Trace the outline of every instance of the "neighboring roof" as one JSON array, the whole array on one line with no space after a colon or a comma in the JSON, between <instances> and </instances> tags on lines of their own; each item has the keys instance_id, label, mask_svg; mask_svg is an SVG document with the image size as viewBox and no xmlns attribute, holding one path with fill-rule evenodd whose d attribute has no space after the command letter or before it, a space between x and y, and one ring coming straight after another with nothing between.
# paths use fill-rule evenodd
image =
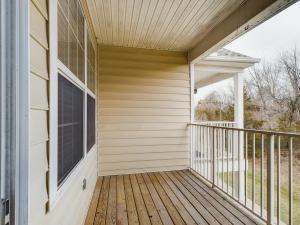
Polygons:
<instances>
[{"instance_id":1,"label":"neighboring roof","mask_svg":"<svg viewBox=\"0 0 300 225\"><path fill-rule=\"evenodd\" d=\"M260 59L250 57L237 52L232 51L224 48L222 48L217 51L206 57L195 64L195 87L198 88L204 86L223 80L227 79L238 73L245 71L243 70L252 66L256 63L260 62Z\"/></svg>"},{"instance_id":2,"label":"neighboring roof","mask_svg":"<svg viewBox=\"0 0 300 225\"><path fill-rule=\"evenodd\" d=\"M228 61L233 62L231 61L237 62L241 62L256 63L260 61L260 59L254 58L251 57L240 53L223 48L222 48L217 51L213 53L206 58L206 60L213 60Z\"/></svg>"}]
</instances>

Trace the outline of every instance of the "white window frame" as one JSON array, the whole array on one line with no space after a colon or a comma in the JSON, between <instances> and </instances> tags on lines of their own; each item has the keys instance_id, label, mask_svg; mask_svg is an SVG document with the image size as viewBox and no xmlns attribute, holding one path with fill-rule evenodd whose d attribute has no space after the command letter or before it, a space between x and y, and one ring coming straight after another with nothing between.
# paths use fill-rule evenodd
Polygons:
<instances>
[{"instance_id":1,"label":"white window frame","mask_svg":"<svg viewBox=\"0 0 300 225\"><path fill-rule=\"evenodd\" d=\"M50 36L49 40L50 46L50 81L50 124L49 122L50 129L49 164L49 210L51 211L71 186L81 170L87 158L86 136L87 132L86 128L87 124L87 117L86 113L87 107L87 93L96 100L96 96L87 86L87 24L85 18L84 25L84 43L85 61L84 82L83 82L71 72L71 70L60 61L58 57L58 26L57 24L58 20L57 16L58 10L58 0L51 0L49 3L49 30ZM61 75L83 91L83 146L83 156L82 158L69 173L60 186L57 181L58 173L58 99L58 76ZM84 15L82 7L81 7L83 15Z\"/></svg>"},{"instance_id":2,"label":"white window frame","mask_svg":"<svg viewBox=\"0 0 300 225\"><path fill-rule=\"evenodd\" d=\"M88 33L92 33L90 32L89 31L88 26L85 26L85 50L86 48L85 55L85 59L86 57L85 64L85 77L86 85L85 102L87 102L87 94L89 94L95 101L95 142L94 144L88 152L87 145L87 138L85 138L85 153L87 154L91 153L93 149L96 145L97 141L97 137L96 132L97 128L97 124L96 120L97 116L97 107L96 100L97 102L96 95L96 83L97 85L96 79L96 75L97 71L96 68L94 69L95 74L94 79L95 87L94 85L95 93L94 93L89 89L87 81L88 76L87 71L88 60L87 59L87 43ZM95 51L95 67L96 67L97 61L96 60L97 59L96 54L96 49L92 40L91 41L91 42ZM87 116L84 117L86 122L85 125L85 130L87 131ZM87 104L85 104L85 112L88 112L87 111ZM86 132L85 133L85 137L87 136L87 132ZM88 114L86 113L85 113L85 115ZM90 35L91 37L91 34Z\"/></svg>"}]
</instances>

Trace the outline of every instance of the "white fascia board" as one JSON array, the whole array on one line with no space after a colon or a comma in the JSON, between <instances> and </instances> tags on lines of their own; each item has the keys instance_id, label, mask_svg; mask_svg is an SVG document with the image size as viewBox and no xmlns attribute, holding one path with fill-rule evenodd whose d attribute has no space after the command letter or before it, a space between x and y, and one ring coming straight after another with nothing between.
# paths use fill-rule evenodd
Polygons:
<instances>
[{"instance_id":1,"label":"white fascia board","mask_svg":"<svg viewBox=\"0 0 300 225\"><path fill-rule=\"evenodd\" d=\"M189 51L189 61L195 63L211 54L221 47L232 41L243 34L249 31L255 27L286 8L298 0L246 0L239 8L218 24L203 38L199 40L197 44Z\"/></svg>"}]
</instances>

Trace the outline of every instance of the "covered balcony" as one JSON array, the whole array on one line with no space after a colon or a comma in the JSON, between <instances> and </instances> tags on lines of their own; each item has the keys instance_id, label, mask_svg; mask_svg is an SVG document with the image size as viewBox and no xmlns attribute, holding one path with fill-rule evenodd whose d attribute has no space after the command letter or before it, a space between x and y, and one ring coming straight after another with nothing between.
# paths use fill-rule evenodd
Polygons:
<instances>
[{"instance_id":1,"label":"covered balcony","mask_svg":"<svg viewBox=\"0 0 300 225\"><path fill-rule=\"evenodd\" d=\"M268 224L281 223L280 216L274 216L277 209L280 215L280 207L275 209L274 198L280 199L280 192L275 196L275 140L282 138L289 141L290 156L292 161L292 142L299 135L243 129L243 70L260 61L222 48L214 53L218 45L204 45L215 39L209 31L205 37L205 29L200 26L197 30L192 29L191 22L185 25L191 27L189 35L181 35L172 16L163 16L167 8L162 7L162 16L149 21L147 16L143 24L137 14L133 13L131 20L131 28L127 27L127 12L139 8L142 13L153 10L153 14L158 13L152 4L147 7L145 3L130 5L107 5L87 0L88 7L98 43L98 80L97 84L98 110L98 178L86 221L86 225L97 224ZM221 123L193 121L193 92L199 88L229 78L234 78L234 88L235 104L234 121ZM227 11L243 10L247 5L240 5L237 0L235 3L220 3L210 15L211 21L217 14L226 17ZM258 175L255 167L255 152L258 147L262 152L261 169ZM192 47L196 43L196 33L202 37L196 46ZM249 172L253 185L249 194ZM258 177L262 178L258 188L255 181ZM221 30L221 28L208 22L207 25ZM267 169L263 165L264 159L269 163ZM289 202L292 219L292 197ZM126 20L113 20L118 15ZM210 9L211 6L205 4L200 7ZM184 50L192 48L188 55ZM112 17L107 16L107 10L111 13Z\"/></svg>"},{"instance_id":2,"label":"covered balcony","mask_svg":"<svg viewBox=\"0 0 300 225\"><path fill-rule=\"evenodd\" d=\"M128 0L54 0L45 1L31 0L30 52L31 56L31 98L30 146L29 225L72 225L102 225L116 224L121 225L187 224L283 224L280 205L281 192L276 189L280 183L280 152L284 149L288 156L289 195L287 206L289 213L284 222L293 225L293 143L298 143L299 134L245 129L243 125L243 82L242 71L259 60L221 49L224 45L266 20L295 2L284 0L214 0L210 1ZM194 93L199 88L230 77L234 78L235 100L234 120L219 123L194 120Z\"/></svg>"}]
</instances>

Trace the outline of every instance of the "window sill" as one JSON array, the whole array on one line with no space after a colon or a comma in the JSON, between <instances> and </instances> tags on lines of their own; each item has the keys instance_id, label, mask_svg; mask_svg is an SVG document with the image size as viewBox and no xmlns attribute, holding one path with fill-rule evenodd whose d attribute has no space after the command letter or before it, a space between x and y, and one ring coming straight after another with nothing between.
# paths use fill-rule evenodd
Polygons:
<instances>
[{"instance_id":1,"label":"window sill","mask_svg":"<svg viewBox=\"0 0 300 225\"><path fill-rule=\"evenodd\" d=\"M57 205L63 197L70 189L72 185L78 177L79 173L81 172L87 158L85 157L84 159L83 157L71 171L67 177L65 179L62 184L58 187L54 197L52 200L50 198L49 207L49 212L53 211Z\"/></svg>"}]
</instances>

